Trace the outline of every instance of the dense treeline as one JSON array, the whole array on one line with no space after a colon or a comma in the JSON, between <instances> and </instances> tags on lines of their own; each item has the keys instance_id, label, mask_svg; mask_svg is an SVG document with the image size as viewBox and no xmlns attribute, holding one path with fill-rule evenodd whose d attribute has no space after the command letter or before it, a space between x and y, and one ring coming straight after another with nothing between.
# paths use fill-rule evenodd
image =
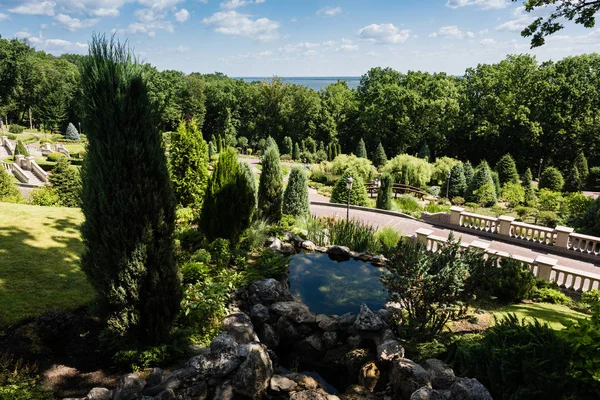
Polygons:
<instances>
[{"instance_id":1,"label":"dense treeline","mask_svg":"<svg viewBox=\"0 0 600 400\"><path fill-rule=\"evenodd\" d=\"M541 159L567 173L574 158L583 150L593 166L600 162L600 54L588 54L540 64L530 55L513 55L496 64L483 64L467 69L463 77L409 71L406 75L390 68L373 68L363 76L357 89L351 89L342 81L318 91L280 81L247 83L218 73L205 75L194 73L187 75L177 71L159 71L150 65L144 65L144 73L149 83L150 97L157 103L161 130L174 132L182 119L195 119L205 139L216 147L215 138L223 145L235 145L264 150L266 139L270 136L283 148L287 148L286 136L303 151L314 152L321 149L327 154L339 144L344 153L356 152L360 139L364 139L368 157L376 157L380 143L389 158L401 153L429 155L434 158L444 155L470 161L475 165L485 158L492 166L506 153L512 154L520 172L530 167L535 171ZM57 57L32 49L24 41L0 39L0 84L4 89L0 94L0 115L9 121L29 126L31 109L31 124L38 128L63 130L69 122L77 122L86 117L80 109L80 74L77 66L84 57L68 54Z\"/></svg>"}]
</instances>

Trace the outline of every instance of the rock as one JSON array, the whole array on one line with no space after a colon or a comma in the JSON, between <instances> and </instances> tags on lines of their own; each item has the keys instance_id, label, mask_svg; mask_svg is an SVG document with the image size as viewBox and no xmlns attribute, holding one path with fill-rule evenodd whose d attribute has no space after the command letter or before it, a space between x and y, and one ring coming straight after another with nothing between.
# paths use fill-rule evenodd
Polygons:
<instances>
[{"instance_id":1,"label":"rock","mask_svg":"<svg viewBox=\"0 0 600 400\"><path fill-rule=\"evenodd\" d=\"M106 388L98 387L92 389L87 395L84 400L111 400L112 398L112 391Z\"/></svg>"},{"instance_id":2,"label":"rock","mask_svg":"<svg viewBox=\"0 0 600 400\"><path fill-rule=\"evenodd\" d=\"M380 361L388 362L396 359L400 359L404 358L405 351L402 345L398 341L394 340L390 340L383 343L377 347L377 359Z\"/></svg>"},{"instance_id":3,"label":"rock","mask_svg":"<svg viewBox=\"0 0 600 400\"><path fill-rule=\"evenodd\" d=\"M359 374L358 379L359 384L364 387L370 392L372 393L380 378L380 370L374 362L369 362L361 367Z\"/></svg>"},{"instance_id":4,"label":"rock","mask_svg":"<svg viewBox=\"0 0 600 400\"><path fill-rule=\"evenodd\" d=\"M321 321L317 321L320 329L326 332L330 332L337 331L339 328L340 323L339 322L339 318L335 317L331 317L325 316Z\"/></svg>"},{"instance_id":5,"label":"rock","mask_svg":"<svg viewBox=\"0 0 600 400\"><path fill-rule=\"evenodd\" d=\"M270 381L270 386L271 390L279 392L289 392L295 390L298 386L298 384L292 380L284 376L278 375L273 375Z\"/></svg>"},{"instance_id":6,"label":"rock","mask_svg":"<svg viewBox=\"0 0 600 400\"><path fill-rule=\"evenodd\" d=\"M354 376L358 376L362 366L366 363L374 360L372 353L365 349L354 349L349 351L344 355L343 359L343 363L347 369L348 373Z\"/></svg>"},{"instance_id":7,"label":"rock","mask_svg":"<svg viewBox=\"0 0 600 400\"><path fill-rule=\"evenodd\" d=\"M267 248L272 251L280 251L281 249L282 244L281 240L275 237L269 237L271 238L267 239L266 244Z\"/></svg>"},{"instance_id":8,"label":"rock","mask_svg":"<svg viewBox=\"0 0 600 400\"><path fill-rule=\"evenodd\" d=\"M298 373L291 373L284 376L289 379L295 382L298 386L298 390L306 390L317 389L321 388L321 387L317 380L310 376Z\"/></svg>"},{"instance_id":9,"label":"rock","mask_svg":"<svg viewBox=\"0 0 600 400\"><path fill-rule=\"evenodd\" d=\"M312 347L320 352L324 352L326 351L326 347L324 342L319 334L314 334L309 336L305 339Z\"/></svg>"},{"instance_id":10,"label":"rock","mask_svg":"<svg viewBox=\"0 0 600 400\"><path fill-rule=\"evenodd\" d=\"M377 311L377 313L386 324L389 325L392 319L393 315L393 313L389 310L385 309L381 309Z\"/></svg>"},{"instance_id":11,"label":"rock","mask_svg":"<svg viewBox=\"0 0 600 400\"><path fill-rule=\"evenodd\" d=\"M268 307L262 304L259 303L252 306L250 315L252 320L253 321L258 324L260 324L264 323L268 320L270 316Z\"/></svg>"},{"instance_id":12,"label":"rock","mask_svg":"<svg viewBox=\"0 0 600 400\"><path fill-rule=\"evenodd\" d=\"M383 256L382 255L379 255L371 257L370 262L371 263L377 265L382 265L386 264L388 260Z\"/></svg>"},{"instance_id":13,"label":"rock","mask_svg":"<svg viewBox=\"0 0 600 400\"><path fill-rule=\"evenodd\" d=\"M301 248L308 251L315 251L316 247L316 246L312 241L306 240L301 243Z\"/></svg>"},{"instance_id":14,"label":"rock","mask_svg":"<svg viewBox=\"0 0 600 400\"><path fill-rule=\"evenodd\" d=\"M452 394L452 400L492 400L492 397L487 389L476 379L462 378L458 378L451 387L450 390Z\"/></svg>"},{"instance_id":15,"label":"rock","mask_svg":"<svg viewBox=\"0 0 600 400\"><path fill-rule=\"evenodd\" d=\"M257 341L259 340L254 330L253 324L248 316L240 311L229 315L222 320L222 325L233 338L240 344L246 344Z\"/></svg>"},{"instance_id":16,"label":"rock","mask_svg":"<svg viewBox=\"0 0 600 400\"><path fill-rule=\"evenodd\" d=\"M232 380L232 384L235 391L241 394L254 398L263 393L268 386L270 380L273 374L273 367L265 346L259 343L252 343L242 346L247 348L247 356L233 376Z\"/></svg>"},{"instance_id":17,"label":"rock","mask_svg":"<svg viewBox=\"0 0 600 400\"><path fill-rule=\"evenodd\" d=\"M356 329L360 331L377 331L382 329L386 327L386 325L379 315L370 310L366 304L362 303L360 306L360 310L358 315L356 319L353 324Z\"/></svg>"},{"instance_id":18,"label":"rock","mask_svg":"<svg viewBox=\"0 0 600 400\"><path fill-rule=\"evenodd\" d=\"M323 341L327 349L331 349L338 345L338 336L336 332L324 332L322 336Z\"/></svg>"},{"instance_id":19,"label":"rock","mask_svg":"<svg viewBox=\"0 0 600 400\"><path fill-rule=\"evenodd\" d=\"M260 341L266 345L267 347L275 349L279 346L280 340L279 335L276 330L272 326L268 324L264 324L259 330L259 335Z\"/></svg>"},{"instance_id":20,"label":"rock","mask_svg":"<svg viewBox=\"0 0 600 400\"><path fill-rule=\"evenodd\" d=\"M422 387L431 387L431 376L425 369L418 364L408 359L402 359L398 360L393 360L392 369L390 373L390 380L395 393L400 398L404 400L409 400L413 392Z\"/></svg>"},{"instance_id":21,"label":"rock","mask_svg":"<svg viewBox=\"0 0 600 400\"><path fill-rule=\"evenodd\" d=\"M434 389L427 387L422 387L417 390L411 395L410 400L446 400L446 397L440 392Z\"/></svg>"},{"instance_id":22,"label":"rock","mask_svg":"<svg viewBox=\"0 0 600 400\"><path fill-rule=\"evenodd\" d=\"M218 353L212 353L208 355L199 355L192 358L188 361L188 367L194 371L194 379L223 378L236 369L241 363L241 361L237 354L231 351L225 351Z\"/></svg>"},{"instance_id":23,"label":"rock","mask_svg":"<svg viewBox=\"0 0 600 400\"><path fill-rule=\"evenodd\" d=\"M176 398L175 394L172 389L167 389L165 390L154 397L154 400L175 400Z\"/></svg>"},{"instance_id":24,"label":"rock","mask_svg":"<svg viewBox=\"0 0 600 400\"><path fill-rule=\"evenodd\" d=\"M369 252L365 252L363 253L359 253L356 258L364 262L370 261L373 256L373 254Z\"/></svg>"},{"instance_id":25,"label":"rock","mask_svg":"<svg viewBox=\"0 0 600 400\"><path fill-rule=\"evenodd\" d=\"M317 246L315 249L316 252L323 253L327 253L327 247L321 246Z\"/></svg>"},{"instance_id":26,"label":"rock","mask_svg":"<svg viewBox=\"0 0 600 400\"><path fill-rule=\"evenodd\" d=\"M441 361L436 359L428 359L420 364L431 374L431 381L433 389L449 389L453 385L456 380L454 372L448 365Z\"/></svg>"},{"instance_id":27,"label":"rock","mask_svg":"<svg viewBox=\"0 0 600 400\"><path fill-rule=\"evenodd\" d=\"M292 299L291 293L285 289L281 283L274 279L270 278L255 282L249 286L249 290L250 298L253 304L262 303L270 303L278 301Z\"/></svg>"},{"instance_id":28,"label":"rock","mask_svg":"<svg viewBox=\"0 0 600 400\"><path fill-rule=\"evenodd\" d=\"M138 397L138 396L142 391L145 385L144 379L139 378L136 373L131 373L122 377L113 397L114 400L132 400Z\"/></svg>"},{"instance_id":29,"label":"rock","mask_svg":"<svg viewBox=\"0 0 600 400\"><path fill-rule=\"evenodd\" d=\"M311 313L307 306L302 303L294 301L287 301L285 302L279 302L271 304L271 311L280 316L286 316L289 320L298 324L311 323L316 323L316 318L315 314Z\"/></svg>"},{"instance_id":30,"label":"rock","mask_svg":"<svg viewBox=\"0 0 600 400\"><path fill-rule=\"evenodd\" d=\"M283 316L278 319L276 326L278 334L280 338L284 338L289 341L290 340L296 340L301 338L302 336L301 332L297 329L296 325L287 319L287 318Z\"/></svg>"},{"instance_id":31,"label":"rock","mask_svg":"<svg viewBox=\"0 0 600 400\"><path fill-rule=\"evenodd\" d=\"M385 329L379 339L379 344L392 340L396 340L396 337L391 329Z\"/></svg>"},{"instance_id":32,"label":"rock","mask_svg":"<svg viewBox=\"0 0 600 400\"><path fill-rule=\"evenodd\" d=\"M146 380L146 386L154 386L159 384L162 382L163 372L162 368L153 368L151 372Z\"/></svg>"},{"instance_id":33,"label":"rock","mask_svg":"<svg viewBox=\"0 0 600 400\"><path fill-rule=\"evenodd\" d=\"M354 313L348 312L350 313L343 314L339 319L339 324L342 326L346 326L351 325L354 323L356 319L356 315L352 314Z\"/></svg>"},{"instance_id":34,"label":"rock","mask_svg":"<svg viewBox=\"0 0 600 400\"><path fill-rule=\"evenodd\" d=\"M362 337L359 335L352 335L347 338L347 342L352 348L356 348L359 347L359 346L362 341Z\"/></svg>"},{"instance_id":35,"label":"rock","mask_svg":"<svg viewBox=\"0 0 600 400\"><path fill-rule=\"evenodd\" d=\"M294 247L291 243L283 243L281 246L280 252L283 254L290 254L294 253L295 248Z\"/></svg>"},{"instance_id":36,"label":"rock","mask_svg":"<svg viewBox=\"0 0 600 400\"><path fill-rule=\"evenodd\" d=\"M230 352L236 353L239 345L235 340L233 336L226 332L221 332L210 344L210 349L211 353Z\"/></svg>"},{"instance_id":37,"label":"rock","mask_svg":"<svg viewBox=\"0 0 600 400\"><path fill-rule=\"evenodd\" d=\"M327 253L328 254L336 257L345 258L350 258L351 253L349 248L344 246L333 245L328 248Z\"/></svg>"},{"instance_id":38,"label":"rock","mask_svg":"<svg viewBox=\"0 0 600 400\"><path fill-rule=\"evenodd\" d=\"M226 380L219 385L216 389L212 398L214 400L233 400L236 396L232 384L230 380Z\"/></svg>"},{"instance_id":39,"label":"rock","mask_svg":"<svg viewBox=\"0 0 600 400\"><path fill-rule=\"evenodd\" d=\"M305 390L307 391L297 392L293 393L289 398L289 400L339 400L339 397L334 395L330 395L323 391Z\"/></svg>"}]
</instances>

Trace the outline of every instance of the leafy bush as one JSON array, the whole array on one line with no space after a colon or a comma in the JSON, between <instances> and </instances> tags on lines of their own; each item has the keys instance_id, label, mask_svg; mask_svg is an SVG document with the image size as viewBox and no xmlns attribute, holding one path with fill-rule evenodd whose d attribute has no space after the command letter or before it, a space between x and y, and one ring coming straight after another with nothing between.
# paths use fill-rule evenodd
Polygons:
<instances>
[{"instance_id":1,"label":"leafy bush","mask_svg":"<svg viewBox=\"0 0 600 400\"><path fill-rule=\"evenodd\" d=\"M259 280L268 278L281 279L286 274L288 267L289 259L276 252L268 250L263 250L259 257L255 262L248 265L245 275L245 283L249 284Z\"/></svg>"},{"instance_id":2,"label":"leafy bush","mask_svg":"<svg viewBox=\"0 0 600 400\"><path fill-rule=\"evenodd\" d=\"M539 189L543 189L545 188L556 192L560 192L564 185L564 180L562 175L559 170L553 167L547 167L542 173L540 179L539 185Z\"/></svg>"},{"instance_id":3,"label":"leafy bush","mask_svg":"<svg viewBox=\"0 0 600 400\"><path fill-rule=\"evenodd\" d=\"M567 226L575 227L579 231L580 228L586 225L589 221L586 217L586 213L590 206L594 203L594 199L585 195L582 193L567 193L564 197L564 201L561 208L561 213L567 222Z\"/></svg>"},{"instance_id":4,"label":"leafy bush","mask_svg":"<svg viewBox=\"0 0 600 400\"><path fill-rule=\"evenodd\" d=\"M376 236L385 251L389 251L391 249L395 248L401 238L400 232L389 226L385 226L377 231Z\"/></svg>"},{"instance_id":5,"label":"leafy bush","mask_svg":"<svg viewBox=\"0 0 600 400\"><path fill-rule=\"evenodd\" d=\"M219 270L221 270L227 267L231 258L230 244L228 240L221 238L217 238L210 244L209 249L211 256L212 261L213 261Z\"/></svg>"},{"instance_id":6,"label":"leafy bush","mask_svg":"<svg viewBox=\"0 0 600 400\"><path fill-rule=\"evenodd\" d=\"M337 181L333 189L331 199L331 203L345 204L348 202L353 205L364 206L367 204L368 194L363 182L358 173L352 169L347 169ZM346 179L349 177L353 178L353 184L348 198L348 191Z\"/></svg>"},{"instance_id":7,"label":"leafy bush","mask_svg":"<svg viewBox=\"0 0 600 400\"><path fill-rule=\"evenodd\" d=\"M377 230L373 227L362 223L358 220L334 219L325 219L325 227L328 237L329 243L335 245L345 246L354 251L361 252L368 251L374 253L379 250L379 243L375 236Z\"/></svg>"},{"instance_id":8,"label":"leafy bush","mask_svg":"<svg viewBox=\"0 0 600 400\"><path fill-rule=\"evenodd\" d=\"M427 204L426 204L423 210L429 213L448 212L450 207L448 205L442 204L438 204L431 202Z\"/></svg>"},{"instance_id":9,"label":"leafy bush","mask_svg":"<svg viewBox=\"0 0 600 400\"><path fill-rule=\"evenodd\" d=\"M391 210L392 206L392 194L393 184L392 177L386 173L381 176L380 182L381 184L378 190L376 204L376 208L386 210Z\"/></svg>"},{"instance_id":10,"label":"leafy bush","mask_svg":"<svg viewBox=\"0 0 600 400\"><path fill-rule=\"evenodd\" d=\"M457 206L461 206L465 204L465 200L463 197L457 196L451 199L452 204Z\"/></svg>"},{"instance_id":11,"label":"leafy bush","mask_svg":"<svg viewBox=\"0 0 600 400\"><path fill-rule=\"evenodd\" d=\"M556 191L552 191L548 189L541 189L539 192L539 210L544 211L549 211L558 212L560 209L564 200L562 194Z\"/></svg>"},{"instance_id":12,"label":"leafy bush","mask_svg":"<svg viewBox=\"0 0 600 400\"><path fill-rule=\"evenodd\" d=\"M210 252L205 249L199 249L192 255L191 260L193 262L208 264L211 262L211 256Z\"/></svg>"},{"instance_id":13,"label":"leafy bush","mask_svg":"<svg viewBox=\"0 0 600 400\"><path fill-rule=\"evenodd\" d=\"M590 309L595 307L600 306L600 289L595 289L583 293L581 297L581 302L587 305Z\"/></svg>"},{"instance_id":14,"label":"leafy bush","mask_svg":"<svg viewBox=\"0 0 600 400\"><path fill-rule=\"evenodd\" d=\"M53 188L59 199L58 205L64 207L81 207L81 198L82 184L79 170L71 166L67 158L59 158L56 164L49 175L49 180Z\"/></svg>"},{"instance_id":15,"label":"leafy bush","mask_svg":"<svg viewBox=\"0 0 600 400\"><path fill-rule=\"evenodd\" d=\"M194 284L200 281L205 279L210 276L210 268L205 264L201 262L189 262L182 265L181 270L183 278L182 281L185 284Z\"/></svg>"},{"instance_id":16,"label":"leafy bush","mask_svg":"<svg viewBox=\"0 0 600 400\"><path fill-rule=\"evenodd\" d=\"M321 163L321 166L324 172L338 177L344 174L347 169L353 169L364 182L372 181L375 177L377 173L376 169L368 159L358 157L354 155L339 154L333 161L329 162Z\"/></svg>"},{"instance_id":17,"label":"leafy bush","mask_svg":"<svg viewBox=\"0 0 600 400\"><path fill-rule=\"evenodd\" d=\"M26 128L17 124L10 124L8 129L9 133L18 134L23 133L25 129Z\"/></svg>"},{"instance_id":18,"label":"leafy bush","mask_svg":"<svg viewBox=\"0 0 600 400\"><path fill-rule=\"evenodd\" d=\"M413 195L405 194L395 199L397 205L403 212L408 213L421 212L423 209L417 199Z\"/></svg>"},{"instance_id":19,"label":"leafy bush","mask_svg":"<svg viewBox=\"0 0 600 400\"><path fill-rule=\"evenodd\" d=\"M65 159L68 157L64 154L59 152L52 152L54 153L50 153L47 157L47 161L53 162L57 162L60 159Z\"/></svg>"},{"instance_id":20,"label":"leafy bush","mask_svg":"<svg viewBox=\"0 0 600 400\"><path fill-rule=\"evenodd\" d=\"M597 199L588 206L583 216L581 224L579 225L580 231L584 233L589 235L600 236L600 197Z\"/></svg>"},{"instance_id":21,"label":"leafy bush","mask_svg":"<svg viewBox=\"0 0 600 400\"><path fill-rule=\"evenodd\" d=\"M437 197L438 196L439 196L441 191L441 187L439 186L429 186L426 191L430 194Z\"/></svg>"},{"instance_id":22,"label":"leafy bush","mask_svg":"<svg viewBox=\"0 0 600 400\"><path fill-rule=\"evenodd\" d=\"M264 245L270 234L270 226L265 220L257 219L252 224L244 233L241 241L242 247L248 250L252 250L260 248Z\"/></svg>"},{"instance_id":23,"label":"leafy bush","mask_svg":"<svg viewBox=\"0 0 600 400\"><path fill-rule=\"evenodd\" d=\"M54 189L50 186L44 186L40 188L34 190L30 194L29 199L29 203L33 205L44 206L56 206L60 203L60 198Z\"/></svg>"},{"instance_id":24,"label":"leafy bush","mask_svg":"<svg viewBox=\"0 0 600 400\"><path fill-rule=\"evenodd\" d=\"M519 207L515 207L515 211L521 221L523 221L528 217L536 214L536 209L530 207L520 206Z\"/></svg>"},{"instance_id":25,"label":"leafy bush","mask_svg":"<svg viewBox=\"0 0 600 400\"><path fill-rule=\"evenodd\" d=\"M2 167L0 167L0 201L2 202L19 203L23 201L21 193L16 185L14 184L12 176Z\"/></svg>"},{"instance_id":26,"label":"leafy bush","mask_svg":"<svg viewBox=\"0 0 600 400\"><path fill-rule=\"evenodd\" d=\"M496 165L496 172L498 173L499 183L503 186L507 183L511 183L515 184L519 183L519 177L515 162L510 154L506 154L500 158Z\"/></svg>"},{"instance_id":27,"label":"leafy bush","mask_svg":"<svg viewBox=\"0 0 600 400\"><path fill-rule=\"evenodd\" d=\"M534 288L529 296L529 299L536 302L539 302L555 304L571 304L572 302L571 298L570 298L558 289L547 287L536 288L538 287Z\"/></svg>"},{"instance_id":28,"label":"leafy bush","mask_svg":"<svg viewBox=\"0 0 600 400\"><path fill-rule=\"evenodd\" d=\"M440 185L447 181L447 174L457 165L462 164L461 162L455 159L449 157L443 156L445 157L438 157L433 164L432 181Z\"/></svg>"},{"instance_id":29,"label":"leafy bush","mask_svg":"<svg viewBox=\"0 0 600 400\"><path fill-rule=\"evenodd\" d=\"M310 208L308 189L307 174L304 168L297 167L293 167L289 176L288 183L283 196L283 202L282 213L295 216L309 216L309 206Z\"/></svg>"},{"instance_id":30,"label":"leafy bush","mask_svg":"<svg viewBox=\"0 0 600 400\"><path fill-rule=\"evenodd\" d=\"M36 365L27 363L22 360L16 360L11 356L3 353L0 357L0 399L5 400L51 400L55 398L52 393L43 387L37 374L38 372Z\"/></svg>"},{"instance_id":31,"label":"leafy bush","mask_svg":"<svg viewBox=\"0 0 600 400\"><path fill-rule=\"evenodd\" d=\"M544 226L553 228L557 226L560 220L559 216L555 212L551 211L541 211L537 214L536 219L536 223L538 223Z\"/></svg>"},{"instance_id":32,"label":"leafy bush","mask_svg":"<svg viewBox=\"0 0 600 400\"><path fill-rule=\"evenodd\" d=\"M488 182L483 185L477 189L473 192L474 197L480 205L485 206L493 206L497 200L496 195L496 191L495 187L492 183Z\"/></svg>"},{"instance_id":33,"label":"leafy bush","mask_svg":"<svg viewBox=\"0 0 600 400\"><path fill-rule=\"evenodd\" d=\"M401 154L388 161L382 169L381 168L382 173L387 173L393 176L394 182L407 184L418 187L425 187L426 185L431 179L434 172L434 167L425 160L405 154Z\"/></svg>"},{"instance_id":34,"label":"leafy bush","mask_svg":"<svg viewBox=\"0 0 600 400\"><path fill-rule=\"evenodd\" d=\"M502 192L501 196L502 200L506 201L510 207L514 208L525 201L525 190L520 183L516 183L511 180L504 184L502 188Z\"/></svg>"}]
</instances>

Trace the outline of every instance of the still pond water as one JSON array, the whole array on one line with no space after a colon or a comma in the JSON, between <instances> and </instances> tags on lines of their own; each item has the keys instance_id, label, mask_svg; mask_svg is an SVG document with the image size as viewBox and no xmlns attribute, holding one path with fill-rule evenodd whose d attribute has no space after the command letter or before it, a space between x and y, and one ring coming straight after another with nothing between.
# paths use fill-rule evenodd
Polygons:
<instances>
[{"instance_id":1,"label":"still pond water","mask_svg":"<svg viewBox=\"0 0 600 400\"><path fill-rule=\"evenodd\" d=\"M306 254L300 253L290 257L290 271L289 280L292 294L303 301L314 314L341 315L348 312L357 313L361 303L365 303L370 308L375 311L381 309L387 300L387 294L379 279L383 270L361 261L352 260L340 262L331 260L327 254L312 253Z\"/></svg>"}]
</instances>

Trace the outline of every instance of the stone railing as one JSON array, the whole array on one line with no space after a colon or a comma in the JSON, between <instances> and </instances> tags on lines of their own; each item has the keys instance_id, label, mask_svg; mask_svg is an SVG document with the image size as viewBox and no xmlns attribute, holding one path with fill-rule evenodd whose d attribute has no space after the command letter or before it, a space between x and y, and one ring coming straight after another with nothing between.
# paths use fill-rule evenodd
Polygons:
<instances>
[{"instance_id":1,"label":"stone railing","mask_svg":"<svg viewBox=\"0 0 600 400\"><path fill-rule=\"evenodd\" d=\"M575 233L573 228L562 226L552 228L515 221L514 217L507 216L493 217L466 212L460 207L451 207L449 217L449 227L456 226L461 230L479 232L506 238L517 244L521 242L533 244L543 248L553 249L564 255L577 254L600 259L600 237L596 237Z\"/></svg>"},{"instance_id":2,"label":"stone railing","mask_svg":"<svg viewBox=\"0 0 600 400\"><path fill-rule=\"evenodd\" d=\"M2 136L0 139L1 139L0 144L0 146L4 146L5 148L9 154L10 155L14 154L14 149L15 147L8 138L7 136Z\"/></svg>"},{"instance_id":3,"label":"stone railing","mask_svg":"<svg viewBox=\"0 0 600 400\"><path fill-rule=\"evenodd\" d=\"M35 176L43 182L46 183L48 182L48 174L47 172L43 170L43 168L38 165L32 157L29 164L30 168L30 169Z\"/></svg>"},{"instance_id":4,"label":"stone railing","mask_svg":"<svg viewBox=\"0 0 600 400\"><path fill-rule=\"evenodd\" d=\"M10 174L15 176L20 182L25 183L29 183L29 179L28 177L19 165L15 163L12 163L2 162L3 168L9 172Z\"/></svg>"},{"instance_id":5,"label":"stone railing","mask_svg":"<svg viewBox=\"0 0 600 400\"><path fill-rule=\"evenodd\" d=\"M553 258L541 255L538 256L534 259L487 248L491 244L479 241L473 241L471 244L461 243L462 250L469 248L486 253L486 257L495 257L498 261L498 267L500 267L502 258L511 258L523 263L538 279L556 283L561 287L575 292L580 293L594 289L600 289L600 275L597 275L572 268L557 265L558 261ZM421 228L416 231L416 240L424 245L428 251L435 252L440 251L443 246L448 242L448 239L433 234L432 230Z\"/></svg>"}]
</instances>

